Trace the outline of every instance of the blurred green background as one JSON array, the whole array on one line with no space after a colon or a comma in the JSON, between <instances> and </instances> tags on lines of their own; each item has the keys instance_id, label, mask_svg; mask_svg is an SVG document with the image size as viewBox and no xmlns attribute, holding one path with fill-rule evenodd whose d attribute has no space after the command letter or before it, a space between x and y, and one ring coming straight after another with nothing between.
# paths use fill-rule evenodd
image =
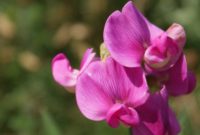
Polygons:
<instances>
[{"instance_id":1,"label":"blurred green background","mask_svg":"<svg viewBox=\"0 0 200 135\"><path fill-rule=\"evenodd\" d=\"M82 56L87 47L93 47L97 52L99 46L102 41L102 32L106 18L115 10L120 9L126 2L126 0L0 0L0 135L124 135L128 134L128 129L124 127L113 129L103 122L92 122L83 117L76 106L74 95L67 92L61 87L54 82L51 73L51 59L59 52L64 52L68 57L74 67L78 67ZM198 79L200 76L200 52L200 0L135 0L136 5L145 15L152 22L164 29L174 22L178 22L185 27L187 34L187 43L185 49L189 68L196 73ZM172 99L172 105L182 126L182 130L181 135L200 135L200 88L197 79L197 87L193 94Z\"/></svg>"}]
</instances>

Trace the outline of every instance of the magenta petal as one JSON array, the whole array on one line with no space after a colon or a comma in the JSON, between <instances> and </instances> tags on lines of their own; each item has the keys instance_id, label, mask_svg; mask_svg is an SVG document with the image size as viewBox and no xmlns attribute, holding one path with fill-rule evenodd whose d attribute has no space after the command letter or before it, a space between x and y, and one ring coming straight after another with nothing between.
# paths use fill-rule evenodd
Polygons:
<instances>
[{"instance_id":1,"label":"magenta petal","mask_svg":"<svg viewBox=\"0 0 200 135\"><path fill-rule=\"evenodd\" d=\"M191 72L189 70L188 75L188 89L187 93L189 93L193 91L195 89L196 85L196 79L195 75Z\"/></svg>"},{"instance_id":2,"label":"magenta petal","mask_svg":"<svg viewBox=\"0 0 200 135\"><path fill-rule=\"evenodd\" d=\"M150 36L149 33L148 28L143 18L131 2L128 2L123 8L122 12L116 11L110 15L106 22L104 30L104 42L109 51L114 59L121 64L128 67L136 67L140 66L142 61L145 48L149 45Z\"/></svg>"},{"instance_id":3,"label":"magenta petal","mask_svg":"<svg viewBox=\"0 0 200 135\"><path fill-rule=\"evenodd\" d=\"M133 135L154 135L145 124L141 123L140 124L134 127L132 131Z\"/></svg>"},{"instance_id":4,"label":"magenta petal","mask_svg":"<svg viewBox=\"0 0 200 135\"><path fill-rule=\"evenodd\" d=\"M140 121L140 119L138 114L136 110L131 107L130 107L128 108L127 109L127 114L123 114L125 115L122 114L120 117L120 120L125 124L131 126L133 126L137 125Z\"/></svg>"},{"instance_id":5,"label":"magenta petal","mask_svg":"<svg viewBox=\"0 0 200 135\"><path fill-rule=\"evenodd\" d=\"M180 126L176 118L176 116L174 112L169 108L168 112L169 110L168 114L169 112L169 132L168 130L169 135L178 135L178 134L181 130Z\"/></svg>"},{"instance_id":6,"label":"magenta petal","mask_svg":"<svg viewBox=\"0 0 200 135\"><path fill-rule=\"evenodd\" d=\"M53 58L52 63L52 73L54 78L56 82L63 86L68 88L71 87L75 86L77 78L79 71L75 69L72 69L72 68L68 60L65 56L65 55L61 53L57 55Z\"/></svg>"},{"instance_id":7,"label":"magenta petal","mask_svg":"<svg viewBox=\"0 0 200 135\"><path fill-rule=\"evenodd\" d=\"M107 114L107 118L106 119L108 123L111 127L115 128L119 126L120 122L123 122L125 125L130 126L134 126L138 124L140 120L139 121L139 116L137 112L131 107L127 107L123 104L117 103L113 105L110 109Z\"/></svg>"},{"instance_id":8,"label":"magenta petal","mask_svg":"<svg viewBox=\"0 0 200 135\"><path fill-rule=\"evenodd\" d=\"M181 53L182 49L179 49L178 45L169 37L168 37L166 33L163 33L163 34L159 36L153 41L152 42L152 46L148 47L148 48L145 53L144 58L147 65L153 69L158 70L156 71L161 71L166 70L173 66L177 61Z\"/></svg>"},{"instance_id":9,"label":"magenta petal","mask_svg":"<svg viewBox=\"0 0 200 135\"><path fill-rule=\"evenodd\" d=\"M152 41L159 36L164 33L164 31L155 25L150 22L145 18L146 22L150 32L150 37L151 41Z\"/></svg>"},{"instance_id":10,"label":"magenta petal","mask_svg":"<svg viewBox=\"0 0 200 135\"><path fill-rule=\"evenodd\" d=\"M146 97L148 96L147 91L148 91L148 87L145 79L143 70L140 68L133 68L132 70L125 68L115 61L110 57L108 58L107 58L105 62L100 62L96 65L95 70L95 78L92 78L97 82L102 85L104 91L116 102L126 102L132 105L133 106L137 106L145 102ZM130 76L135 77L134 79L131 79ZM140 100L145 100L143 101Z\"/></svg>"},{"instance_id":11,"label":"magenta petal","mask_svg":"<svg viewBox=\"0 0 200 135\"><path fill-rule=\"evenodd\" d=\"M107 114L106 120L109 125L114 128L117 128L119 126L120 122L119 118L117 117L120 115L121 111L123 108L122 104L119 104L117 103L113 105L110 109Z\"/></svg>"},{"instance_id":12,"label":"magenta petal","mask_svg":"<svg viewBox=\"0 0 200 135\"><path fill-rule=\"evenodd\" d=\"M84 71L94 58L95 57L95 53L92 53L93 49L87 49L82 59L80 67L80 74L83 70Z\"/></svg>"},{"instance_id":13,"label":"magenta petal","mask_svg":"<svg viewBox=\"0 0 200 135\"><path fill-rule=\"evenodd\" d=\"M105 62L101 61L95 61L91 63L83 73L79 76L76 88L76 97L78 105L82 113L88 118L92 120L102 120L106 118L106 113L110 108L112 106L116 103L127 104L132 107L134 107L136 103L137 105L141 104L141 102L145 102L140 98L146 99L145 96L145 92L147 92L147 89L143 89L139 90L135 87L127 76L124 67L123 67L116 62L110 57L108 58L107 58ZM131 94L132 99L128 98ZM140 101L140 103L139 103L135 101Z\"/></svg>"},{"instance_id":14,"label":"magenta petal","mask_svg":"<svg viewBox=\"0 0 200 135\"><path fill-rule=\"evenodd\" d=\"M137 108L138 111L140 115L141 119L142 119L147 122L152 123L156 122L157 119L158 121L160 111L162 110L162 112L166 112L167 108L168 108L168 104L167 103L168 97L165 95L167 95L167 91L165 87L163 87L160 91L150 95L147 101L141 106ZM146 113L147 112L149 113Z\"/></svg>"},{"instance_id":15,"label":"magenta petal","mask_svg":"<svg viewBox=\"0 0 200 135\"><path fill-rule=\"evenodd\" d=\"M149 98L146 103L138 108L137 107L138 113L139 114L140 114L141 123L138 126L134 127L133 126L133 131L134 135L177 135L180 130L179 128L179 124L174 114L171 110L168 105L168 96L165 87L163 87L163 89L159 92L152 94Z\"/></svg>"},{"instance_id":16,"label":"magenta petal","mask_svg":"<svg viewBox=\"0 0 200 135\"><path fill-rule=\"evenodd\" d=\"M103 120L106 118L107 112L112 104L112 100L106 92L105 94L104 88L100 85L104 85L99 82L104 78L101 78L101 72L105 72L104 71L100 71L102 70L102 68L99 61L98 62L94 62L90 64L86 70L79 76L78 81L76 87L76 98L78 106L83 115L89 119L97 121L102 120Z\"/></svg>"},{"instance_id":17,"label":"magenta petal","mask_svg":"<svg viewBox=\"0 0 200 135\"><path fill-rule=\"evenodd\" d=\"M133 135L178 135L180 132L180 126L177 120L175 114L171 111L170 107L169 109L168 116L165 116L169 118L165 119L161 119L157 121L152 125L148 123L141 123L133 128ZM161 127L158 125L162 125Z\"/></svg>"},{"instance_id":18,"label":"magenta petal","mask_svg":"<svg viewBox=\"0 0 200 135\"><path fill-rule=\"evenodd\" d=\"M131 30L135 31L133 33L135 40L135 42L139 42L136 44L141 45L144 47L147 47L150 43L150 35L147 24L146 23L146 22L141 14L141 12L137 10L137 9L131 1L130 1L123 7L122 12L122 14L126 16L130 24L133 29Z\"/></svg>"},{"instance_id":19,"label":"magenta petal","mask_svg":"<svg viewBox=\"0 0 200 135\"><path fill-rule=\"evenodd\" d=\"M185 94L188 92L188 75L187 64L185 56L182 55L175 65L173 66L175 67L170 68L168 72L167 70L168 77L168 81L166 82L165 83L167 89L170 94L171 95L176 96L180 95Z\"/></svg>"},{"instance_id":20,"label":"magenta petal","mask_svg":"<svg viewBox=\"0 0 200 135\"><path fill-rule=\"evenodd\" d=\"M147 92L149 88L148 87L145 74L142 68L125 68L127 75L130 80L135 88L133 89L129 95L129 100L128 98L129 102L135 103L134 104L135 108L136 107L143 104L145 102L149 95ZM136 95L138 96L135 96Z\"/></svg>"}]
</instances>

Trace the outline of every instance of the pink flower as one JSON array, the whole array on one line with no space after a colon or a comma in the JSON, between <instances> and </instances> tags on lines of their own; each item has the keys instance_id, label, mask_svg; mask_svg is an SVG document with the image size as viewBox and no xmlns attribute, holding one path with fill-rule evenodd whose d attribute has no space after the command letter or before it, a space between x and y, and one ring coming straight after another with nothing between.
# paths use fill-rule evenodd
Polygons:
<instances>
[{"instance_id":1,"label":"pink flower","mask_svg":"<svg viewBox=\"0 0 200 135\"><path fill-rule=\"evenodd\" d=\"M110 15L105 24L104 33L104 41L106 46L110 52L112 57L121 64L127 67L137 67L142 65L142 61L145 61L145 63L152 68L158 70L162 70L167 69L172 66L177 60L182 52L182 49L185 43L185 32L182 26L178 24L173 24L166 32L152 24L136 9L131 1L130 1L123 7L122 12L116 11Z\"/></svg>"},{"instance_id":2,"label":"pink flower","mask_svg":"<svg viewBox=\"0 0 200 135\"><path fill-rule=\"evenodd\" d=\"M145 74L141 68L129 69L131 68L125 68L117 63L110 57L103 61L95 61L91 63L88 67L79 77L77 82L76 91L76 98L78 106L80 110L84 116L91 120L97 121L106 120L109 125L114 128L119 126L120 122L124 123L125 125L132 126L136 125L140 122L140 118L138 113L137 108L145 102L148 97L148 92L147 94L148 88L147 83L145 79Z\"/></svg>"},{"instance_id":3,"label":"pink flower","mask_svg":"<svg viewBox=\"0 0 200 135\"><path fill-rule=\"evenodd\" d=\"M83 72L94 58L95 57L95 53L92 53L92 49L87 49L87 50L84 55L80 66L80 70L72 68L69 61L63 53L60 53L55 56L52 61L52 71L53 77L56 82L69 90L71 89L73 91L75 90L70 88L72 88L76 85L77 79L79 75Z\"/></svg>"},{"instance_id":4,"label":"pink flower","mask_svg":"<svg viewBox=\"0 0 200 135\"><path fill-rule=\"evenodd\" d=\"M142 63L145 51L148 46L150 46L151 41L150 40L150 33L147 25L143 17L137 10L134 6L130 0L124 7L123 6L122 12L118 11L113 12L106 21L104 29L104 42L112 57L118 62L124 66L129 67L140 67Z\"/></svg>"},{"instance_id":5,"label":"pink flower","mask_svg":"<svg viewBox=\"0 0 200 135\"><path fill-rule=\"evenodd\" d=\"M124 66L129 67L142 67L144 64L144 69L148 74L156 76L158 74L163 75L165 80L161 79L160 84L165 85L167 89L171 95L175 96L188 93L194 89L196 83L194 75L188 71L186 61L183 55L183 48L185 44L186 39L185 32L182 26L178 24L172 24L166 32L151 23L136 9L130 0L123 8L121 12L117 11L113 12L106 21L104 31L104 42L110 53L113 58L118 62Z\"/></svg>"},{"instance_id":6,"label":"pink flower","mask_svg":"<svg viewBox=\"0 0 200 135\"><path fill-rule=\"evenodd\" d=\"M137 126L133 127L133 129L132 131L134 135L178 135L178 134L180 131L180 126L177 120L175 115L172 111L168 105L168 98L167 93L165 87L163 87L160 91L153 94L152 94L144 104L138 108L138 111L140 115L141 121Z\"/></svg>"},{"instance_id":7,"label":"pink flower","mask_svg":"<svg viewBox=\"0 0 200 135\"><path fill-rule=\"evenodd\" d=\"M186 59L183 50L186 40L186 35L182 26L176 23L173 24L165 31L151 23L136 9L130 0L123 8L122 11L116 11L110 15L106 22L104 32L104 41L106 48L102 45L101 47L102 61L95 57L95 53L92 52L92 49L88 49L84 55L79 69L72 68L69 61L65 55L61 53L55 56L52 62L52 73L55 81L70 91L71 88L76 88L76 93L75 94L78 107L84 116L89 119L95 121L106 121L111 127L116 128L122 123L132 128L132 133L135 135L177 135L180 131L180 127L175 115L169 106L168 101L168 95L177 96L191 92L196 87L196 79L194 75L188 71ZM158 91L150 95L148 84L146 80L149 76L155 79L155 83L159 85Z\"/></svg>"},{"instance_id":8,"label":"pink flower","mask_svg":"<svg viewBox=\"0 0 200 135\"><path fill-rule=\"evenodd\" d=\"M170 26L166 32L158 28L152 24L148 22L147 21L151 35L151 46L149 46L145 52L144 57L146 67L147 66L152 70L160 71L164 71L168 69L173 66L176 63L183 51L183 48L185 44L186 38L185 32L183 27L180 25L175 23ZM156 35L153 33L157 33Z\"/></svg>"}]
</instances>

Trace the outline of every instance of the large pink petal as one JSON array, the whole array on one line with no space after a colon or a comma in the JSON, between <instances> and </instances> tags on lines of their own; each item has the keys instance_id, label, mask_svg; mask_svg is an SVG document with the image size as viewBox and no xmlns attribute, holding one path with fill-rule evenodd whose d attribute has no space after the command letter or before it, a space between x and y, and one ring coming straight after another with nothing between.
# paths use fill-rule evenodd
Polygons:
<instances>
[{"instance_id":1,"label":"large pink petal","mask_svg":"<svg viewBox=\"0 0 200 135\"><path fill-rule=\"evenodd\" d=\"M72 69L72 68L68 60L64 54L60 53L54 57L52 61L52 70L53 78L54 78L56 82L63 86L67 88L75 86L77 78L79 71L75 69Z\"/></svg>"},{"instance_id":2,"label":"large pink petal","mask_svg":"<svg viewBox=\"0 0 200 135\"><path fill-rule=\"evenodd\" d=\"M138 10L136 9L132 3L133 2L129 2L123 7L122 12L116 11L110 15L105 24L104 33L104 42L109 51L114 59L121 64L128 67L136 67L141 66L141 64L143 57L145 49L150 43L150 38L149 31L144 19L143 18L140 14Z\"/></svg>"},{"instance_id":3,"label":"large pink petal","mask_svg":"<svg viewBox=\"0 0 200 135\"><path fill-rule=\"evenodd\" d=\"M143 68L126 68L122 66L111 58L110 56L109 58L107 58L105 66L106 74L103 76L110 78L108 79L107 79L100 81L104 84L110 83L107 85L106 86L106 91L111 97L119 102L130 104L134 107L138 106L144 103L146 100L148 96L148 88L144 72L142 69Z\"/></svg>"},{"instance_id":4,"label":"large pink petal","mask_svg":"<svg viewBox=\"0 0 200 135\"><path fill-rule=\"evenodd\" d=\"M106 118L107 112L112 104L113 103L111 98L104 92L104 90L99 82L96 82L96 77L99 77L99 75L97 75L102 73L98 71L99 62L92 62L88 67L79 77L78 80L76 87L76 98L78 106L83 115L89 119L97 121L102 120L103 120Z\"/></svg>"},{"instance_id":5,"label":"large pink petal","mask_svg":"<svg viewBox=\"0 0 200 135\"><path fill-rule=\"evenodd\" d=\"M145 102L149 95L147 92L149 88L148 89L148 85L147 83L145 74L143 70L144 69L137 67L139 68L125 68L125 70L127 74L127 75L134 87L130 94L129 95L129 100L128 98L129 102L130 102L134 103L134 107L136 107L143 104Z\"/></svg>"},{"instance_id":6,"label":"large pink petal","mask_svg":"<svg viewBox=\"0 0 200 135\"><path fill-rule=\"evenodd\" d=\"M127 17L128 21L129 21L131 26L132 26L135 35L134 35L136 43L137 41L139 45L144 45L142 46L147 47L149 45L150 41L150 37L149 33L150 34L146 23L142 16L140 11L137 10L137 9L131 1L129 2L124 6L122 10L122 14ZM144 44L145 43L147 44Z\"/></svg>"},{"instance_id":7,"label":"large pink petal","mask_svg":"<svg viewBox=\"0 0 200 135\"><path fill-rule=\"evenodd\" d=\"M105 119L105 114L109 107L110 107L116 103L127 104L133 107L140 104L146 100L146 93L147 89L137 89L130 80L127 76L125 71L123 67L117 63L110 57L108 58L107 58L105 62L101 61L96 61L92 62L84 72L79 76L76 89L76 96L78 105L82 113L88 118L94 120L100 120ZM132 97L131 99L128 97ZM144 101L141 100L143 99Z\"/></svg>"}]
</instances>

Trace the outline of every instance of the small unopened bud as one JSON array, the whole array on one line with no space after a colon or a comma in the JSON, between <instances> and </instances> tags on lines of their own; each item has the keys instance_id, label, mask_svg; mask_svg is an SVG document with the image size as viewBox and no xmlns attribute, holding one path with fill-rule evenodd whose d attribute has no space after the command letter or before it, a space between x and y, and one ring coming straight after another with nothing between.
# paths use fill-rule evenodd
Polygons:
<instances>
[{"instance_id":1,"label":"small unopened bud","mask_svg":"<svg viewBox=\"0 0 200 135\"><path fill-rule=\"evenodd\" d=\"M183 48L185 44L186 40L186 34L184 29L180 24L174 23L166 30L168 31L166 31L168 36L172 38L177 44L180 48Z\"/></svg>"},{"instance_id":2,"label":"small unopened bud","mask_svg":"<svg viewBox=\"0 0 200 135\"><path fill-rule=\"evenodd\" d=\"M106 60L106 58L110 56L110 54L104 43L103 42L100 46L100 56L102 61Z\"/></svg>"},{"instance_id":3,"label":"small unopened bud","mask_svg":"<svg viewBox=\"0 0 200 135\"><path fill-rule=\"evenodd\" d=\"M153 46L148 47L146 51L145 50L144 59L145 61L148 66L154 69L162 71L169 69L170 67L174 65L175 61L176 62L180 55L182 50L180 49L179 48L177 44L169 37L168 37L166 33L164 33L159 37L155 39L152 45Z\"/></svg>"}]
</instances>

